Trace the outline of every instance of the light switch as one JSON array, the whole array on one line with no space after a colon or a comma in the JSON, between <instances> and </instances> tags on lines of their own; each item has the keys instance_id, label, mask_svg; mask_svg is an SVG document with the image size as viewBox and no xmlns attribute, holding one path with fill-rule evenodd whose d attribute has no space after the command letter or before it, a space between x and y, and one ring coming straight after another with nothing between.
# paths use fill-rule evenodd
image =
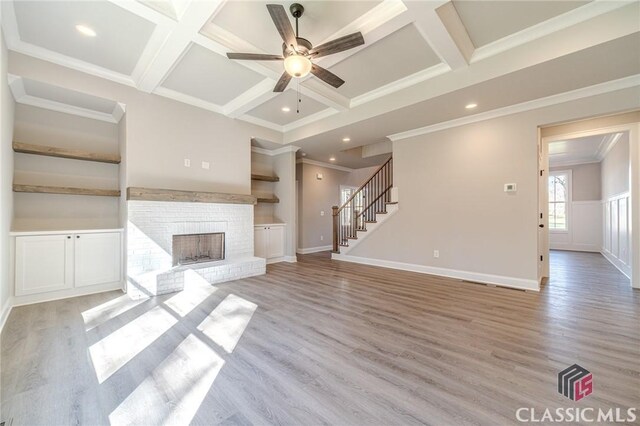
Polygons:
<instances>
[{"instance_id":1,"label":"light switch","mask_svg":"<svg viewBox=\"0 0 640 426\"><path fill-rule=\"evenodd\" d=\"M203 161L202 164L202 169L209 170L210 168L210 163L208 162Z\"/></svg>"},{"instance_id":2,"label":"light switch","mask_svg":"<svg viewBox=\"0 0 640 426\"><path fill-rule=\"evenodd\" d=\"M184 159L184 166L187 167L191 167L191 164L190 159Z\"/></svg>"},{"instance_id":3,"label":"light switch","mask_svg":"<svg viewBox=\"0 0 640 426\"><path fill-rule=\"evenodd\" d=\"M324 210L323 212L322 210L320 213L320 216L324 216L325 214Z\"/></svg>"}]
</instances>

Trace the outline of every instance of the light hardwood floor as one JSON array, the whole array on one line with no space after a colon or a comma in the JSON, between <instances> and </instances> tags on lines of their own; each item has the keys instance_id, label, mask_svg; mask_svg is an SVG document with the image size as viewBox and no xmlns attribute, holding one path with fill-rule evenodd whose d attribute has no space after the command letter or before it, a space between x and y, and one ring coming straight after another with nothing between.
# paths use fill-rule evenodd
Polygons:
<instances>
[{"instance_id":1,"label":"light hardwood floor","mask_svg":"<svg viewBox=\"0 0 640 426\"><path fill-rule=\"evenodd\" d=\"M299 256L299 263L270 265L266 275L208 287L193 276L186 292L137 302L115 292L13 309L2 335L1 354L2 417L14 419L14 425L68 424L287 424L296 425L487 424L516 424L515 411L520 407L631 407L640 405L640 292L632 290L627 279L598 254L552 252L553 277L538 294L481 285L425 275L330 261L327 253ZM576 362L594 374L594 393L576 404L556 392L556 374Z\"/></svg>"}]
</instances>

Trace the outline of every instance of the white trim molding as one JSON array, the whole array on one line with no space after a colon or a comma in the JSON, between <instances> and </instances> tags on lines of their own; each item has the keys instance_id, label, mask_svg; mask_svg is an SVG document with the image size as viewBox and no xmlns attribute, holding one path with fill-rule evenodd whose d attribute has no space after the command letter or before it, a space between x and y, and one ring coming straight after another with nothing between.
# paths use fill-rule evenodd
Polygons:
<instances>
[{"instance_id":1,"label":"white trim molding","mask_svg":"<svg viewBox=\"0 0 640 426\"><path fill-rule=\"evenodd\" d=\"M458 270L392 261L338 254L332 254L332 260L343 261L367 265L420 273L474 282L536 292L540 291L538 279L527 279L497 275Z\"/></svg>"},{"instance_id":2,"label":"white trim molding","mask_svg":"<svg viewBox=\"0 0 640 426\"><path fill-rule=\"evenodd\" d=\"M328 251L332 250L332 246L330 245L325 245L327 246L322 246L306 248L297 248L296 253L304 255L314 253Z\"/></svg>"},{"instance_id":3,"label":"white trim molding","mask_svg":"<svg viewBox=\"0 0 640 426\"><path fill-rule=\"evenodd\" d=\"M0 311L0 333L2 333L4 327L13 307L12 302L12 298L9 298L2 307Z\"/></svg>"},{"instance_id":4,"label":"white trim molding","mask_svg":"<svg viewBox=\"0 0 640 426\"><path fill-rule=\"evenodd\" d=\"M276 156L284 153L288 153L292 152L293 153L297 152L300 148L296 146L292 145L288 145L274 150L270 150L258 147L251 147L252 152L269 156Z\"/></svg>"},{"instance_id":5,"label":"white trim molding","mask_svg":"<svg viewBox=\"0 0 640 426\"><path fill-rule=\"evenodd\" d=\"M621 90L640 86L640 74L636 74L631 76L570 91L496 109L477 114L435 124L386 136L392 141L397 141L452 128L528 111L554 105Z\"/></svg>"},{"instance_id":6,"label":"white trim molding","mask_svg":"<svg viewBox=\"0 0 640 426\"><path fill-rule=\"evenodd\" d=\"M354 169L346 167L314 160L305 158L301 158L296 161L296 163L298 163L314 165L327 168L334 169L347 172L352 172L355 170Z\"/></svg>"}]
</instances>

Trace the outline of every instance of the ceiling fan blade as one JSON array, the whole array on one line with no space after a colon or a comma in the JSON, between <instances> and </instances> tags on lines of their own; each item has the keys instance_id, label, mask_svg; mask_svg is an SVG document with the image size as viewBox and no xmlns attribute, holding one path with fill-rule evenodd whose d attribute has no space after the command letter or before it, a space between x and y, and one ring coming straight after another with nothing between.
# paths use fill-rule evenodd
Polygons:
<instances>
[{"instance_id":1,"label":"ceiling fan blade","mask_svg":"<svg viewBox=\"0 0 640 426\"><path fill-rule=\"evenodd\" d=\"M282 55L259 54L247 53L238 53L228 52L226 56L230 59L239 60L282 60L284 59Z\"/></svg>"},{"instance_id":2,"label":"ceiling fan blade","mask_svg":"<svg viewBox=\"0 0 640 426\"><path fill-rule=\"evenodd\" d=\"M279 4L268 4L267 8L276 27L286 45L289 46L293 45L296 50L297 48L297 43L295 34L292 26L284 7Z\"/></svg>"},{"instance_id":3,"label":"ceiling fan blade","mask_svg":"<svg viewBox=\"0 0 640 426\"><path fill-rule=\"evenodd\" d=\"M345 82L337 76L329 71L317 65L313 64L311 69L311 73L326 83L336 88L340 87Z\"/></svg>"},{"instance_id":4,"label":"ceiling fan blade","mask_svg":"<svg viewBox=\"0 0 640 426\"><path fill-rule=\"evenodd\" d=\"M239 53L227 52L227 58L231 59L235 59L251 61L282 61L284 58L280 55L264 55L261 53Z\"/></svg>"},{"instance_id":5,"label":"ceiling fan blade","mask_svg":"<svg viewBox=\"0 0 640 426\"><path fill-rule=\"evenodd\" d=\"M290 81L292 77L285 71L281 76L276 85L274 88L273 92L283 92L286 88Z\"/></svg>"},{"instance_id":6,"label":"ceiling fan blade","mask_svg":"<svg viewBox=\"0 0 640 426\"><path fill-rule=\"evenodd\" d=\"M309 52L312 57L316 58L344 51L364 44L365 42L363 36L359 31L355 33L341 37L323 44L314 48Z\"/></svg>"}]
</instances>

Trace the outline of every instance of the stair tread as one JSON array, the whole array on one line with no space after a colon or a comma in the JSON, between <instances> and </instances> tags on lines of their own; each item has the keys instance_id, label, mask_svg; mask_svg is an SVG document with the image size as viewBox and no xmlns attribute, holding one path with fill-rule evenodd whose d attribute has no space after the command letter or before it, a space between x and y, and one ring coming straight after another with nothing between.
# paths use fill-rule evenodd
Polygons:
<instances>
[{"instance_id":1,"label":"stair tread","mask_svg":"<svg viewBox=\"0 0 640 426\"><path fill-rule=\"evenodd\" d=\"M399 203L397 202L386 202L385 204L390 205L394 205Z\"/></svg>"}]
</instances>

